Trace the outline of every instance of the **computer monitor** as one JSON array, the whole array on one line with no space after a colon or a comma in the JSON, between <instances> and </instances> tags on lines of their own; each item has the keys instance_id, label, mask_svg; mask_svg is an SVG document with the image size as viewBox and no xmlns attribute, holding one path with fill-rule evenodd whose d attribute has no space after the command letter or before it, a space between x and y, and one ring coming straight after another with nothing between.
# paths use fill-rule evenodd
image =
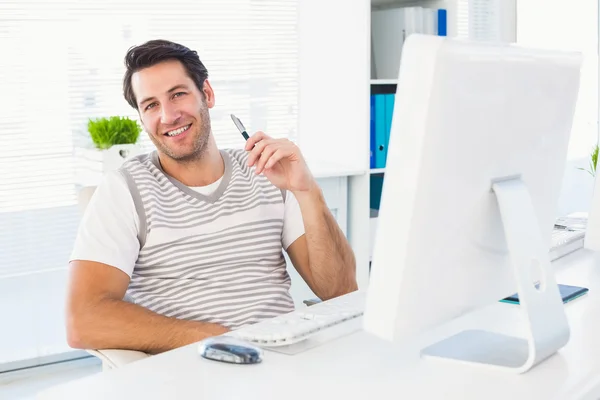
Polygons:
<instances>
[{"instance_id":1,"label":"computer monitor","mask_svg":"<svg viewBox=\"0 0 600 400\"><path fill-rule=\"evenodd\" d=\"M364 330L392 342L405 341L471 311L517 292L530 327L528 337L516 338L480 330L464 331L422 350L422 354L524 372L568 343L569 328L548 255L579 86L581 61L580 54L522 48L512 44L473 42L452 38L413 34L407 40L403 48L380 207L364 316ZM539 291L533 284L539 278Z\"/></svg>"}]
</instances>

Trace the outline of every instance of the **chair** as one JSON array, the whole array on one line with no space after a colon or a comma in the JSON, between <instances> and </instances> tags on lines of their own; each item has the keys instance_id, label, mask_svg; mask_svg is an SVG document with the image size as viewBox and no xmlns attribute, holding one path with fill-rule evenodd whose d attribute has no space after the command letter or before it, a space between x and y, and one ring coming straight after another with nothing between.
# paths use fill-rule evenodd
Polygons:
<instances>
[{"instance_id":1,"label":"chair","mask_svg":"<svg viewBox=\"0 0 600 400\"><path fill-rule=\"evenodd\" d=\"M99 358L102 362L102 366L103 370L107 370L120 367L121 366L136 361L149 357L150 355L140 351L119 349L85 349L88 353ZM80 189L78 193L78 201L79 211L83 214L96 188L95 186L85 186Z\"/></svg>"},{"instance_id":2,"label":"chair","mask_svg":"<svg viewBox=\"0 0 600 400\"><path fill-rule=\"evenodd\" d=\"M95 356L101 360L103 371L120 367L127 364L152 356L141 351L120 349L85 349L88 353ZM84 212L95 190L96 186L87 186L82 188L81 188L78 194L78 203L81 214ZM321 301L321 300L317 298L309 299L302 301L308 306L310 306Z\"/></svg>"},{"instance_id":3,"label":"chair","mask_svg":"<svg viewBox=\"0 0 600 400\"><path fill-rule=\"evenodd\" d=\"M150 355L140 351L119 349L107 349L97 350L87 349L86 351L90 354L95 356L102 361L102 367L103 371L120 367L126 364L150 357Z\"/></svg>"}]
</instances>

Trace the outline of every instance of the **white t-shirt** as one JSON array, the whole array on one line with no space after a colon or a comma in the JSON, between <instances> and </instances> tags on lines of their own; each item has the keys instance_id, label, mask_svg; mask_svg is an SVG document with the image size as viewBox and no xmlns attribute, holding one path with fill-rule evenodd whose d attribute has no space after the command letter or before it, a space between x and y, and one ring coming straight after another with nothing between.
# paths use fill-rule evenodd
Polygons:
<instances>
[{"instance_id":1,"label":"white t-shirt","mask_svg":"<svg viewBox=\"0 0 600 400\"><path fill-rule=\"evenodd\" d=\"M134 202L123 176L119 172L115 171L106 174L102 182L95 191L85 211L81 221L70 260L89 260L113 266L121 270L131 277L140 248L138 237L139 219ZM297 239L304 234L304 226L300 208L295 196L287 190L285 199L284 214L284 221L282 237L282 246L285 250ZM222 178L207 186L190 188L204 195L211 194L220 184Z\"/></svg>"}]
</instances>

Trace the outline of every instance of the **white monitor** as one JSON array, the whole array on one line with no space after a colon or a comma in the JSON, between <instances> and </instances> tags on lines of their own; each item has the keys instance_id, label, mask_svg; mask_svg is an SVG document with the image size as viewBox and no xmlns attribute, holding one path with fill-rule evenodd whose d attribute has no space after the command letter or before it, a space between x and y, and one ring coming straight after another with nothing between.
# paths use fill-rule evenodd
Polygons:
<instances>
[{"instance_id":1,"label":"white monitor","mask_svg":"<svg viewBox=\"0 0 600 400\"><path fill-rule=\"evenodd\" d=\"M412 338L477 308L493 303L517 291L531 330L526 338L516 338L478 330L463 332L424 349L422 354L524 372L566 344L569 337L569 328L548 255L579 86L581 61L579 54L521 48L515 45L486 43L416 34L408 37L403 49L370 277L364 319L364 330L390 341L399 342ZM540 291L533 284L539 277Z\"/></svg>"}]
</instances>

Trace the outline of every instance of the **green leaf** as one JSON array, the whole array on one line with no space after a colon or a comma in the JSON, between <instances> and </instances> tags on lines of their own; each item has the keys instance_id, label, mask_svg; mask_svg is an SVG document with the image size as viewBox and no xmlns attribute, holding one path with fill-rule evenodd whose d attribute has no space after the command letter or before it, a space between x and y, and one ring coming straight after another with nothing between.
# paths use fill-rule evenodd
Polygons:
<instances>
[{"instance_id":1,"label":"green leaf","mask_svg":"<svg viewBox=\"0 0 600 400\"><path fill-rule=\"evenodd\" d=\"M95 119L88 119L88 131L97 149L107 149L114 145L123 144L132 144L136 143L142 130L141 126L134 120L132 120L127 117L113 116L107 118L104 117Z\"/></svg>"}]
</instances>

